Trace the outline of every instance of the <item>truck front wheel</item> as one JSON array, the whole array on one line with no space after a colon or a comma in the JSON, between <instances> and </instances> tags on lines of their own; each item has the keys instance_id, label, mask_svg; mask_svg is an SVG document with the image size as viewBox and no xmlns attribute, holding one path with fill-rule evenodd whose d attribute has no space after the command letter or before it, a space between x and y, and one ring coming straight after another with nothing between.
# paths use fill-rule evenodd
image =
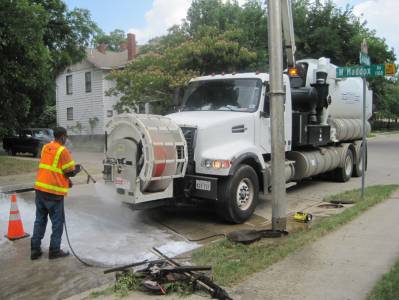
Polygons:
<instances>
[{"instance_id":1,"label":"truck front wheel","mask_svg":"<svg viewBox=\"0 0 399 300\"><path fill-rule=\"evenodd\" d=\"M234 175L230 176L221 183L220 188L218 211L220 216L227 221L238 224L242 223L249 219L253 213L258 203L259 185L258 177L254 169L248 165L241 165L236 171Z\"/></svg>"}]
</instances>

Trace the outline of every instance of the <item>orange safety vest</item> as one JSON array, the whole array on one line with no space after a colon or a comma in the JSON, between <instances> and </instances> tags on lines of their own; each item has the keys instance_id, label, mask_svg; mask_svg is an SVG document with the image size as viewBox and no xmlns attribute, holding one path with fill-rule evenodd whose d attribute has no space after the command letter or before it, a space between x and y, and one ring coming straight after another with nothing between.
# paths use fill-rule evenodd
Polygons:
<instances>
[{"instance_id":1,"label":"orange safety vest","mask_svg":"<svg viewBox=\"0 0 399 300\"><path fill-rule=\"evenodd\" d=\"M66 195L69 187L69 179L63 174L66 172L73 171L75 167L75 163L72 159L71 155L67 149L56 141L53 141L43 146L40 162L35 184L35 189L52 194L61 195Z\"/></svg>"}]
</instances>

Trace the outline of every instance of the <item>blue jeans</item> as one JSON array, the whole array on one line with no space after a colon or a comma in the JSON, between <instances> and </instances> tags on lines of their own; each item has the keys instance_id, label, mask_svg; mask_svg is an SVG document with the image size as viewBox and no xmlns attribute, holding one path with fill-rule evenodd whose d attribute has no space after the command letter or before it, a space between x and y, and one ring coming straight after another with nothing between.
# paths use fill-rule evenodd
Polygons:
<instances>
[{"instance_id":1,"label":"blue jeans","mask_svg":"<svg viewBox=\"0 0 399 300\"><path fill-rule=\"evenodd\" d=\"M49 215L52 225L52 231L49 252L55 252L60 250L61 238L63 233L64 213L64 197L62 196L51 194L36 190L35 192L36 194L35 202L36 206L36 218L34 224L33 235L31 241L31 250L40 250L41 246L41 241L44 236Z\"/></svg>"}]
</instances>

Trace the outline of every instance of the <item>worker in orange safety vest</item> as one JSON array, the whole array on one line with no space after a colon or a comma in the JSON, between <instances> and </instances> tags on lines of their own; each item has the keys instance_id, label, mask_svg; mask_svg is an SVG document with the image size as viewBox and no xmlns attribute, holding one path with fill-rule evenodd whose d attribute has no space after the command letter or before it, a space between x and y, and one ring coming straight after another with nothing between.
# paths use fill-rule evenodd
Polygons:
<instances>
[{"instance_id":1,"label":"worker in orange safety vest","mask_svg":"<svg viewBox=\"0 0 399 300\"><path fill-rule=\"evenodd\" d=\"M35 190L36 218L34 224L33 235L31 241L31 260L37 259L42 255L41 242L44 236L49 215L52 225L52 231L49 252L49 259L53 259L68 256L70 252L61 250L61 238L63 233L64 215L64 198L72 184L70 177L73 177L80 172L81 166L75 163L68 149L64 146L67 140L67 132L65 128L61 127L54 128L54 141L43 146L37 175L35 183Z\"/></svg>"}]
</instances>

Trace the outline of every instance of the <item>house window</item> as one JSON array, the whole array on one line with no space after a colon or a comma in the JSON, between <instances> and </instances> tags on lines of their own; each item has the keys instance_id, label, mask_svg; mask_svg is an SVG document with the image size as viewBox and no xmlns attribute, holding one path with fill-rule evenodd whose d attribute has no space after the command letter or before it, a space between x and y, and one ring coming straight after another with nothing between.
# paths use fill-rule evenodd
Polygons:
<instances>
[{"instance_id":1,"label":"house window","mask_svg":"<svg viewBox=\"0 0 399 300\"><path fill-rule=\"evenodd\" d=\"M67 110L67 120L73 120L73 107L68 107Z\"/></svg>"},{"instance_id":2,"label":"house window","mask_svg":"<svg viewBox=\"0 0 399 300\"><path fill-rule=\"evenodd\" d=\"M113 110L107 110L107 117L113 117Z\"/></svg>"},{"instance_id":3,"label":"house window","mask_svg":"<svg viewBox=\"0 0 399 300\"><path fill-rule=\"evenodd\" d=\"M72 75L67 75L66 78L66 93L67 95L71 95L72 93Z\"/></svg>"},{"instance_id":4,"label":"house window","mask_svg":"<svg viewBox=\"0 0 399 300\"><path fill-rule=\"evenodd\" d=\"M90 92L92 91L91 82L91 72L85 72L85 90L86 92Z\"/></svg>"}]
</instances>

